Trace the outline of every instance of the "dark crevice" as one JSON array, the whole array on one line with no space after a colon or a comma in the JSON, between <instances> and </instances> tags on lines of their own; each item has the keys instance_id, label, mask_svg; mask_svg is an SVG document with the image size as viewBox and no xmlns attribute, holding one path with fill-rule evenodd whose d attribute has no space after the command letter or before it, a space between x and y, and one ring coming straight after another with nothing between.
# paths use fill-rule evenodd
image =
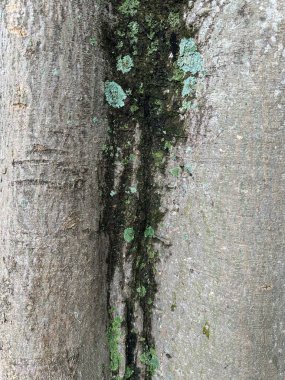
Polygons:
<instances>
[{"instance_id":1,"label":"dark crevice","mask_svg":"<svg viewBox=\"0 0 285 380\"><path fill-rule=\"evenodd\" d=\"M145 230L150 226L155 230L163 216L160 210L160 197L161 191L155 180L157 173L164 173L170 149L178 141L185 138L183 124L180 119L181 95L181 81L172 79L179 50L179 44L182 38L192 36L192 32L185 28L183 17L184 7L188 1L176 1L172 0L156 1L141 0L137 12L132 17L121 13L119 7L123 3L112 0L113 13L110 17L115 21L112 28L109 21L102 28L102 38L110 67L105 78L116 82L125 90L131 90L124 107L116 109L109 107L108 119L110 128L109 137L105 151L105 176L102 191L104 199L104 212L101 228L109 238L108 269L109 292L108 297L109 310L117 307L111 304L110 293L116 268L124 269L123 249L127 246L127 257L132 259L133 274L129 284L130 294L125 300L125 311L123 324L126 332L125 357L126 366L132 370L131 379L152 379L153 369L145 363L144 374L140 370L143 366L137 354L139 344L146 350L156 346L152 333L152 310L157 288L155 276L155 269L158 258L153 246L151 237L145 237ZM138 147L140 164L136 173L137 183L137 194L133 195L125 192L131 184L134 167L129 157L134 153L135 135L138 124L141 135ZM134 66L129 72L124 74L117 70L117 58L128 54L133 58ZM123 238L124 229L131 226L135 232L135 239L127 245ZM140 332L136 332L136 310L139 304L143 317L143 326ZM136 22L139 27L138 33L130 33L130 24ZM119 177L115 169L120 160L123 167ZM138 295L138 287L144 287L144 295ZM119 184L113 195L115 178ZM113 375L119 375L117 370Z\"/></svg>"}]
</instances>

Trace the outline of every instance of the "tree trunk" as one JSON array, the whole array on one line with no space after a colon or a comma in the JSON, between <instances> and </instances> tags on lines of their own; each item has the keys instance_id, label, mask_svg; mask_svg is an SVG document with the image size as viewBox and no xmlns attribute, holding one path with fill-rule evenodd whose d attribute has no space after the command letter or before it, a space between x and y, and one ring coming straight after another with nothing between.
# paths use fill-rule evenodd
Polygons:
<instances>
[{"instance_id":1,"label":"tree trunk","mask_svg":"<svg viewBox=\"0 0 285 380\"><path fill-rule=\"evenodd\" d=\"M282 251L284 244L284 166L283 162L284 132L284 51L285 6L281 0L248 1L244 0L187 1L167 0L116 1L4 0L0 6L1 75L0 146L1 255L0 340L0 380L54 379L103 380L117 379L210 380L280 380L285 378L284 341L284 265ZM108 131L110 140L104 145L104 162L100 152ZM104 86L108 110L104 102Z\"/></svg>"},{"instance_id":2,"label":"tree trunk","mask_svg":"<svg viewBox=\"0 0 285 380\"><path fill-rule=\"evenodd\" d=\"M102 363L106 362L105 337L104 331L106 323L105 259L99 255L98 224L100 213L100 203L97 172L101 145L107 128L103 120L103 67L101 54L95 43L98 21L98 6L96 2L52 0L46 1L19 0L15 1L2 1L0 6L1 56L0 90L1 94L1 188L1 216L0 220L1 240L1 289L0 378L9 380L54 379L102 379Z\"/></svg>"}]
</instances>

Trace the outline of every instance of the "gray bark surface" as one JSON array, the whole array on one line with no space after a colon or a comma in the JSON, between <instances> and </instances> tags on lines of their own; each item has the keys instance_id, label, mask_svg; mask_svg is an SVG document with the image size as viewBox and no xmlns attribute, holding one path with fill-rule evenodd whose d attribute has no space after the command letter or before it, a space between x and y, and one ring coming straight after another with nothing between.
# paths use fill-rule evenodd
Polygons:
<instances>
[{"instance_id":1,"label":"gray bark surface","mask_svg":"<svg viewBox=\"0 0 285 380\"><path fill-rule=\"evenodd\" d=\"M156 300L153 330L161 365L160 371L155 378L167 380L198 379L216 380L229 379L276 380L285 378L284 308L285 304L284 282L285 278L284 257L284 154L284 56L285 6L282 0L247 1L236 0L232 1L197 1L186 20L199 27L198 38L202 50L209 76L201 86L199 97L201 108L190 112L187 122L189 137L186 146L179 146L174 153L176 160L169 161L169 168L177 165L177 160L182 164L192 164L193 178L186 174L178 179L169 176L169 186L175 188L164 196L164 206L168 211L159 233L171 241L172 247L160 249L161 261L158 270L159 289Z\"/></svg>"},{"instance_id":2,"label":"gray bark surface","mask_svg":"<svg viewBox=\"0 0 285 380\"><path fill-rule=\"evenodd\" d=\"M90 37L97 37L98 15L98 3L81 1L45 1L17 0L0 2L0 39L1 43L0 80L1 103L0 136L1 181L0 188L1 217L0 275L1 283L0 306L0 380L63 379L102 379L102 363L107 361L105 343L106 307L105 280L105 258L99 253L98 224L100 213L100 203L97 172L101 145L107 128L103 122L92 124L92 117L102 120L103 106L103 59L98 48L89 43Z\"/></svg>"},{"instance_id":3,"label":"gray bark surface","mask_svg":"<svg viewBox=\"0 0 285 380\"><path fill-rule=\"evenodd\" d=\"M188 141L173 148L165 176L158 174L156 180L162 195L162 211L166 213L154 239L160 258L156 273L158 289L153 310L152 333L161 367L152 378L167 380L281 380L285 378L284 256L284 109L285 5L283 0L199 0L190 2L186 22L198 31L195 36L209 75L199 80L198 108L190 110L185 122L188 133ZM107 133L103 90L105 61L96 41L99 37L100 1L5 0L0 3L0 204L0 380L69 380L110 380L110 363L106 341L107 309L113 303L122 318L120 376L125 372L125 349L129 343L126 337L125 300L131 276L131 263L116 269L108 300L106 258L108 245L99 229L103 198L99 186L103 171L100 150ZM177 178L169 174L174 167L192 167L192 176L183 168ZM134 324L141 328L144 310L134 312ZM135 160L131 184L136 185L137 165ZM141 136L136 128L135 150ZM137 362L142 352L142 347L135 353Z\"/></svg>"}]
</instances>

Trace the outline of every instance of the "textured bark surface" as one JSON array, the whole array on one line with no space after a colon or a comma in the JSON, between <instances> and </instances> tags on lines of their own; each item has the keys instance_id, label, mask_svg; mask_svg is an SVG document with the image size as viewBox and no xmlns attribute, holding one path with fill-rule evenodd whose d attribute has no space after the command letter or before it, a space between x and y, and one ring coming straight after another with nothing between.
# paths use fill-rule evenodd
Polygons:
<instances>
[{"instance_id":1,"label":"textured bark surface","mask_svg":"<svg viewBox=\"0 0 285 380\"><path fill-rule=\"evenodd\" d=\"M185 175L177 179L169 177L169 184L175 188L164 197L164 205L168 212L159 233L171 240L172 247L160 251L162 258L158 273L159 291L157 295L154 322L154 334L161 363L160 371L155 378L167 380L198 379L216 380L227 379L281 380L285 378L284 341L284 308L285 304L284 287L285 272L284 263L284 130L284 56L285 6L283 0L246 1L242 0L222 1L197 1L186 19L199 28L198 37L209 74L199 95L200 109L190 112L188 121L189 137L186 146L180 146L176 152L176 162L170 161L169 168L179 163L192 165L192 177Z\"/></svg>"},{"instance_id":2,"label":"textured bark surface","mask_svg":"<svg viewBox=\"0 0 285 380\"><path fill-rule=\"evenodd\" d=\"M90 38L97 36L98 20L98 2L74 1L47 1L17 0L1 2L0 9L1 72L0 79L1 103L0 128L0 145L1 173L0 196L1 209L0 228L1 233L0 260L1 293L0 298L0 380L63 379L102 379L102 363L106 362L105 337L105 258L99 255L98 226L100 211L97 171L100 149L106 128L102 122L92 123L93 116L102 121L103 105L102 57L99 50L90 43Z\"/></svg>"},{"instance_id":3,"label":"textured bark surface","mask_svg":"<svg viewBox=\"0 0 285 380\"><path fill-rule=\"evenodd\" d=\"M106 345L107 301L122 318L119 370L112 371L124 376L126 365L137 366L133 379L145 378L145 365L141 359L146 335L151 345L153 340L161 367L152 378L167 380L221 380L225 379L280 380L285 378L284 341L284 226L284 108L285 6L283 0L204 0L190 1L187 21L204 59L208 75L198 80L198 108L190 110L186 119L187 141L172 148L165 177L155 166L150 169L154 148L146 149L152 129L161 127L152 121L145 132L143 119L121 143L128 142L128 156L124 158L120 145L114 145L115 186L123 170L130 171L129 185L138 187L137 208L147 214L142 221L134 210L125 219L135 221L140 231L135 231L142 256L159 251L159 263L156 274L158 287L152 320L143 307L136 309L128 322L125 310L126 295L137 303L141 271L132 282L131 269L134 253L119 267L116 258L121 256L125 259L128 244L123 242L124 218L115 221L120 225L113 256L109 254L109 271L115 273L107 296L105 232L99 235L101 204L98 178L101 170L100 151L107 129L103 100L104 60L97 43L101 1L53 1L5 0L0 4L0 178L1 217L0 222L0 380L61 379L110 380L110 365ZM144 229L151 221L152 203L146 193L155 188L152 178L156 178L165 216L154 238L153 251L145 251ZM150 9L157 19L167 18L167 1L163 12L158 13L161 0L157 0ZM149 91L154 87L149 73L137 77ZM157 54L153 78L159 78L161 54ZM138 157L132 165L125 166L131 148ZM118 15L109 6L108 18L112 24ZM128 108L133 100L131 96L122 112L129 121ZM138 11L140 21L147 16L148 8ZM147 108L153 108L156 97L148 97ZM141 334L144 317L147 321L147 333ZM171 169L179 167L177 176L169 175ZM148 61L142 56L141 68ZM118 198L118 205L129 198ZM139 39L138 46L148 46ZM121 192L126 192L123 178Z\"/></svg>"}]
</instances>

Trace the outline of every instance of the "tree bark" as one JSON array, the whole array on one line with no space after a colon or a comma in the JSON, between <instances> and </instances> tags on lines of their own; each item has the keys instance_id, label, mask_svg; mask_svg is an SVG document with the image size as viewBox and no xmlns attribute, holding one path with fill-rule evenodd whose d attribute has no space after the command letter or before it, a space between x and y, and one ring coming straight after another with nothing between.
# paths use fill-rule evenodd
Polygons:
<instances>
[{"instance_id":1,"label":"tree bark","mask_svg":"<svg viewBox=\"0 0 285 380\"><path fill-rule=\"evenodd\" d=\"M134 379L195 380L251 379L256 380L285 379L284 344L284 197L282 193L284 185L284 55L285 6L282 0L228 0L177 2L173 0L125 3L108 2L109 32L100 23L103 13L101 1L25 0L3 0L0 6L0 99L0 200L1 204L0 237L0 380L61 379L98 380L130 376ZM170 107L182 99L172 80L183 33L194 42L203 59L207 73L196 75L197 91L193 96L196 107L188 110L185 117L186 139L177 123L178 114ZM123 45L130 67L108 69L107 80L124 95L119 100L110 90L109 126L107 122L103 90L105 78L104 67L118 62ZM104 194L100 192L103 171L100 151L109 127L111 132L108 163L105 175ZM103 32L110 38L105 47L111 58L108 63L98 44ZM179 23L179 13L185 4L188 33ZM164 219L156 226L162 211ZM156 355L161 363L157 370ZM125 237L126 230L133 235Z\"/></svg>"},{"instance_id":2,"label":"tree bark","mask_svg":"<svg viewBox=\"0 0 285 380\"><path fill-rule=\"evenodd\" d=\"M175 152L176 160L192 166L192 177L186 174L177 180L169 177L169 183L175 189L164 196L164 206L169 210L159 233L172 241L172 248L160 250L162 261L159 267L159 284L154 321L154 334L161 364L160 373L154 378L167 380L188 379L254 379L258 380L281 379L285 378L284 341L284 308L285 304L284 281L284 166L284 47L285 9L283 1L252 1L235 0L214 2L196 1L186 20L198 28L198 38L209 75L198 97L202 107L190 113L188 121L188 139L186 146L180 145ZM170 160L169 168L177 164Z\"/></svg>"},{"instance_id":3,"label":"tree bark","mask_svg":"<svg viewBox=\"0 0 285 380\"><path fill-rule=\"evenodd\" d=\"M9 380L54 379L102 379L102 364L107 361L105 345L106 307L105 282L105 258L99 253L98 224L100 213L100 202L97 173L101 147L107 127L103 117L103 59L99 49L95 45L98 32L98 3L78 0L65 1L61 0L45 1L18 0L14 1L2 1L0 7L1 67L0 86L1 96L0 143L1 151L1 174L0 195L1 209L0 228L1 234L0 261L1 291L0 356L0 378Z\"/></svg>"}]
</instances>

